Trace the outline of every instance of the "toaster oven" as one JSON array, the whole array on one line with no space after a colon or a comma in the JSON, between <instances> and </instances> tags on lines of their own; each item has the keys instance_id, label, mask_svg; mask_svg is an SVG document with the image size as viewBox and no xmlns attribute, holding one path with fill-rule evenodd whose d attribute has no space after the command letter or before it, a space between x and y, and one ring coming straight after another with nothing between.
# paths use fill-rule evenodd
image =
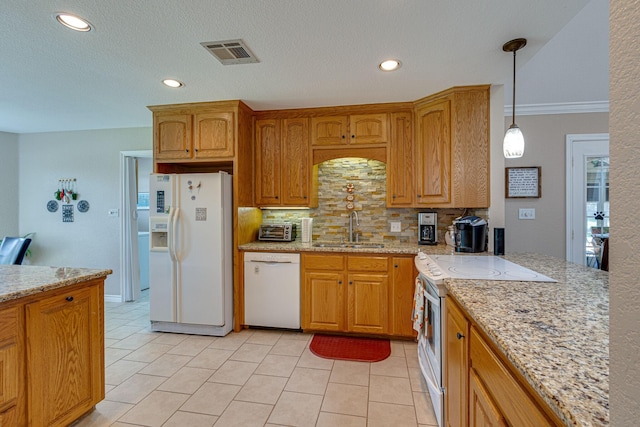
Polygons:
<instances>
[{"instance_id":1,"label":"toaster oven","mask_svg":"<svg viewBox=\"0 0 640 427\"><path fill-rule=\"evenodd\" d=\"M259 231L258 239L262 241L273 241L290 242L295 240L296 236L296 224L261 224Z\"/></svg>"}]
</instances>

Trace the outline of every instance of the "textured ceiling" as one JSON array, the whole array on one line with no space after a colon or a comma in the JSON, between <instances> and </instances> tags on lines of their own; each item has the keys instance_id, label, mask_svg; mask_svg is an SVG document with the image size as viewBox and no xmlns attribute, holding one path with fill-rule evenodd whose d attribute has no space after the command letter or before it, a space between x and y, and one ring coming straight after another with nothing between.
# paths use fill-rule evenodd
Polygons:
<instances>
[{"instance_id":1,"label":"textured ceiling","mask_svg":"<svg viewBox=\"0 0 640 427\"><path fill-rule=\"evenodd\" d=\"M410 101L456 85L507 83L505 91L510 90L512 56L500 50L504 42L517 37L527 37L528 45L518 53L518 104L608 101L608 2L601 0L487 0L471 2L462 0L215 0L136 0L68 1L46 0L4 0L0 6L0 131L16 133L151 126L150 105L234 99L242 99L255 110L403 101ZM201 42L241 38L261 61L257 64L223 66L201 46ZM78 14L91 22L96 30L79 34L58 24L53 15L60 11ZM392 73L379 72L376 64L390 56L402 60L402 69ZM159 81L168 77L180 79L187 86L177 90L164 87Z\"/></svg>"}]
</instances>

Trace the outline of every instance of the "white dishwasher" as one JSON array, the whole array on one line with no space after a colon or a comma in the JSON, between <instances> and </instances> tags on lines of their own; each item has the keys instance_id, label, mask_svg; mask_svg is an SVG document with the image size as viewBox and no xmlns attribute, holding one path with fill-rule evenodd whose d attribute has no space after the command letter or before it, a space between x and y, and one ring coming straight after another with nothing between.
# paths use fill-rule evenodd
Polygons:
<instances>
[{"instance_id":1,"label":"white dishwasher","mask_svg":"<svg viewBox=\"0 0 640 427\"><path fill-rule=\"evenodd\" d=\"M300 254L287 253L254 252L244 252L244 324L251 326L256 326L295 329L300 329Z\"/></svg>"}]
</instances>

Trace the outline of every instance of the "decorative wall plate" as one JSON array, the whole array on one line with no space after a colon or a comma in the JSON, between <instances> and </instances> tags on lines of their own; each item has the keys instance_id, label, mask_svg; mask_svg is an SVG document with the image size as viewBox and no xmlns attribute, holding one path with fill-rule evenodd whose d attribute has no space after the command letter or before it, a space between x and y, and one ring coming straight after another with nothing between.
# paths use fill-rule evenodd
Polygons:
<instances>
[{"instance_id":1,"label":"decorative wall plate","mask_svg":"<svg viewBox=\"0 0 640 427\"><path fill-rule=\"evenodd\" d=\"M51 200L47 202L47 210L52 213L56 212L58 209L58 202L55 200Z\"/></svg>"},{"instance_id":2,"label":"decorative wall plate","mask_svg":"<svg viewBox=\"0 0 640 427\"><path fill-rule=\"evenodd\" d=\"M89 210L90 206L88 201L84 200L80 200L77 204L77 208L79 212L84 213L85 213Z\"/></svg>"},{"instance_id":3,"label":"decorative wall plate","mask_svg":"<svg viewBox=\"0 0 640 427\"><path fill-rule=\"evenodd\" d=\"M350 202L349 202L346 204L346 208L350 210L354 209L354 204Z\"/></svg>"},{"instance_id":4,"label":"decorative wall plate","mask_svg":"<svg viewBox=\"0 0 640 427\"><path fill-rule=\"evenodd\" d=\"M353 194L349 194L346 196L346 200L349 201L353 201L355 197Z\"/></svg>"}]
</instances>

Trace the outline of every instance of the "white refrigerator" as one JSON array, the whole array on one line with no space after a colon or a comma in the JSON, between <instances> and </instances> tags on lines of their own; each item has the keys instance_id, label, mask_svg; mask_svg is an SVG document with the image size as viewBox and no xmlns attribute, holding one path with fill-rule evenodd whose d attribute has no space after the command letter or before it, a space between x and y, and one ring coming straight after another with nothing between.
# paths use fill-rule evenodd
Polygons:
<instances>
[{"instance_id":1,"label":"white refrigerator","mask_svg":"<svg viewBox=\"0 0 640 427\"><path fill-rule=\"evenodd\" d=\"M233 226L231 176L224 172L216 173L182 174L150 174L150 220L149 266L150 310L151 330L158 331L223 336L230 332L233 326L233 269L232 230Z\"/></svg>"}]
</instances>

